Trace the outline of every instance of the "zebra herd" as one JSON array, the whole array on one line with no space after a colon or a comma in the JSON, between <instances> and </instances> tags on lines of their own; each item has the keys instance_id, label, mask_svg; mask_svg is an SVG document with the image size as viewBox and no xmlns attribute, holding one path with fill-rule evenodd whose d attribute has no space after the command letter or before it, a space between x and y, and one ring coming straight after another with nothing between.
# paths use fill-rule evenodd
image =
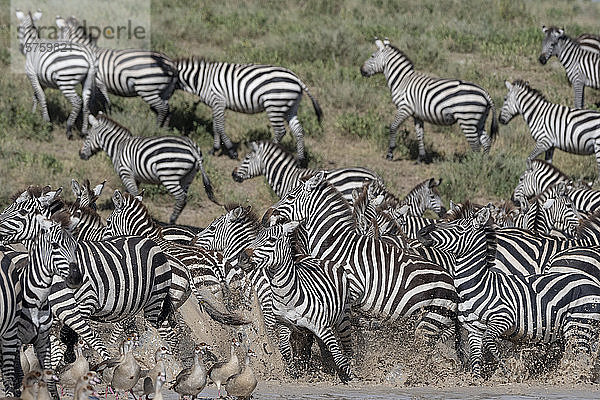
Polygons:
<instances>
[{"instance_id":1,"label":"zebra herd","mask_svg":"<svg viewBox=\"0 0 600 400\"><path fill-rule=\"evenodd\" d=\"M277 66L212 62L195 57L174 60L156 51L100 49L75 18L56 18L63 39L71 45L67 53L42 52L37 45L53 43L38 37L35 25L42 14L17 12L18 35L26 61L26 71L45 120L49 120L43 87L59 88L74 106L66 125L68 137L78 113L83 110L81 158L86 160L101 149L108 154L127 192L112 193L113 211L105 221L94 206L105 185L72 184L76 202L69 204L51 186L32 186L16 194L11 204L0 214L0 336L2 343L2 372L5 391L11 395L19 389L21 372L16 358L20 344L33 344L42 369L69 361L78 335L104 360L110 356L95 323L114 323L113 337L121 335L139 312L171 347L176 347L181 332L180 306L193 294L213 319L228 326L254 323L223 305L225 296L246 280L254 287L266 326L292 372L296 367L293 340L316 340L332 356L341 381L354 379L351 315L358 313L391 323L413 315L418 316L417 332L432 341L445 341L467 331L470 370L481 377L486 353L504 368L498 341L550 343L575 341L574 352L590 355L596 341L600 308L600 193L584 182L574 182L551 164L554 148L577 154L595 154L600 172L600 136L596 135L600 113L583 109L583 86L596 87L600 40L590 35L571 40L562 29L544 27L542 64L555 54L564 66L575 91L575 109L551 103L525 81L505 82L508 92L498 118L491 96L481 86L460 80L435 78L416 71L408 57L387 40L375 40L376 51L359 69L364 77L383 72L398 112L391 125L387 158L392 160L398 126L412 116L419 145L418 162L425 158L423 122L441 125L459 124L472 150L489 152L500 123L507 124L517 113L523 116L536 143L510 202L484 205L451 202L447 211L437 189L442 180L426 179L401 200L388 190L379 174L361 166L327 170L307 169L302 128L296 113L304 91L309 95L319 121L323 112L305 84L292 71ZM140 96L157 113L158 126L169 125L169 99L177 88L192 93L213 109L213 154L222 147L232 159L238 154L224 128L225 109L246 113L266 112L274 131L274 141L250 142L248 153L231 174L236 183L262 175L279 199L259 219L248 206L226 205L226 212L203 229L174 224L186 204L187 192L196 174L200 171L208 198L217 204L199 147L191 139L172 135L140 138L103 113L89 111L99 104L109 111L109 95ZM156 222L144 204L138 183L162 184L177 200L168 225ZM279 144L285 133L285 121L296 139L296 158ZM53 345L57 332L68 348ZM80 83L83 87L81 99L73 89ZM438 215L436 219L424 217L426 211ZM489 135L484 126L491 113ZM535 159L545 151L546 161Z\"/></svg>"}]
</instances>

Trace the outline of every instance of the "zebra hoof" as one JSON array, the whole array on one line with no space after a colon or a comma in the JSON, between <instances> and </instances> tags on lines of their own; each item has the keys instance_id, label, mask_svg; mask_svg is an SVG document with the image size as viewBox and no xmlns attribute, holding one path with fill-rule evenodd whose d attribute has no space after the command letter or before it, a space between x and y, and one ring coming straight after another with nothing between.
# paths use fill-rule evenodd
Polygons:
<instances>
[{"instance_id":1,"label":"zebra hoof","mask_svg":"<svg viewBox=\"0 0 600 400\"><path fill-rule=\"evenodd\" d=\"M236 160L238 159L238 155L237 151L233 150L228 150L228 154L229 158Z\"/></svg>"},{"instance_id":2,"label":"zebra hoof","mask_svg":"<svg viewBox=\"0 0 600 400\"><path fill-rule=\"evenodd\" d=\"M386 156L386 160L391 161L393 160L393 154L392 152L388 152Z\"/></svg>"},{"instance_id":3,"label":"zebra hoof","mask_svg":"<svg viewBox=\"0 0 600 400\"><path fill-rule=\"evenodd\" d=\"M208 153L208 154L213 155L217 154L215 153L220 149L218 148L217 148L213 147Z\"/></svg>"}]
</instances>

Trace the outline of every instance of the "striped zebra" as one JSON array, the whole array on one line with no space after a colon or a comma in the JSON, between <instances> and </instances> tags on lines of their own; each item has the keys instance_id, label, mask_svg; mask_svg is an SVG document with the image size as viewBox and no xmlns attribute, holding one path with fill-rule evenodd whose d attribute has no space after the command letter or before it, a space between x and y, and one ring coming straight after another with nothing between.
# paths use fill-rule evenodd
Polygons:
<instances>
[{"instance_id":1,"label":"striped zebra","mask_svg":"<svg viewBox=\"0 0 600 400\"><path fill-rule=\"evenodd\" d=\"M96 81L106 104L110 104L108 93L124 97L141 97L157 115L157 126L168 127L170 114L168 102L177 85L177 71L174 62L165 55L154 51L138 49L129 49L119 50L97 47L96 40L92 38L73 16L66 20L57 15L56 24L60 30L61 38L70 42L84 45L90 48L95 54L98 60L98 69Z\"/></svg>"},{"instance_id":2,"label":"striped zebra","mask_svg":"<svg viewBox=\"0 0 600 400\"><path fill-rule=\"evenodd\" d=\"M484 355L488 350L500 365L504 367L497 345L499 339L504 338L515 341L550 343L560 339L576 338L580 351L590 352L593 328L600 320L600 315L597 305L600 300L600 283L581 273L548 273L524 278L516 275L508 275L487 266L489 213L489 208L482 208L473 220L461 220L431 225L423 230L421 240L425 245L455 253L458 259L451 273L460 297L459 321L468 331L471 369L474 375L480 376Z\"/></svg>"},{"instance_id":3,"label":"striped zebra","mask_svg":"<svg viewBox=\"0 0 600 400\"><path fill-rule=\"evenodd\" d=\"M492 140L498 132L494 103L488 93L482 88L475 84L455 79L443 79L431 77L415 71L412 61L401 51L392 45L387 39L383 41L375 39L377 50L361 67L361 74L366 77L379 73L384 73L394 103L397 108L397 113L390 127L390 138L388 152L386 158L390 161L393 157L393 151L396 146L396 137L399 126L409 117L413 117L419 150L417 162L424 161L425 155L423 122L427 122L438 125L450 125L458 123L473 151L479 151L481 146L486 153L490 149ZM490 108L492 112L491 131L491 139L486 132L484 127Z\"/></svg>"},{"instance_id":4,"label":"striped zebra","mask_svg":"<svg viewBox=\"0 0 600 400\"><path fill-rule=\"evenodd\" d=\"M72 179L71 183L72 191L76 199L77 206L80 208L91 207L92 209L96 209L96 202L101 194L105 184L106 180L92 188L91 188L89 179L85 179L80 185L76 179Z\"/></svg>"},{"instance_id":5,"label":"striped zebra","mask_svg":"<svg viewBox=\"0 0 600 400\"><path fill-rule=\"evenodd\" d=\"M600 64L600 53L593 51L589 51L590 46L581 46L578 42L565 34L564 29L555 27L549 27L543 26L542 29L544 36L542 43L542 51L539 57L539 62L544 65L552 56L556 56L565 69L569 81L573 87L574 91L574 108L579 109L583 108L584 104L584 90L586 86L597 89L600 88L600 76L599 72Z\"/></svg>"},{"instance_id":6,"label":"striped zebra","mask_svg":"<svg viewBox=\"0 0 600 400\"><path fill-rule=\"evenodd\" d=\"M351 208L338 191L326 181L326 172L322 171L295 188L285 197L267 210L263 218L264 222L276 223L294 221L303 221L305 233L302 246L311 252L311 256L336 262L349 263L348 273L352 303L358 305L366 313L392 321L408 316L422 309L431 311L430 315L441 316L421 323L420 327L430 330L432 325L437 327L433 333L445 335L454 331L454 323L451 318L456 310L457 297L451 278L443 268L416 255L408 253L398 247L376 239L360 235L355 232ZM412 279L413 275L418 270L419 279Z\"/></svg>"},{"instance_id":7,"label":"striped zebra","mask_svg":"<svg viewBox=\"0 0 600 400\"><path fill-rule=\"evenodd\" d=\"M593 34L584 33L578 36L575 40L579 45L583 49L589 52L600 54L600 36Z\"/></svg>"},{"instance_id":8,"label":"striped zebra","mask_svg":"<svg viewBox=\"0 0 600 400\"><path fill-rule=\"evenodd\" d=\"M197 58L176 59L178 74L178 88L198 96L202 102L212 108L214 139L212 154L219 150L222 141L230 158L237 158L237 154L230 139L225 133L225 109L248 114L253 114L265 111L274 131L274 141L279 144L286 133L285 122L289 125L292 134L296 140L298 163L303 167L306 163L304 149L304 131L297 117L298 108L304 90L310 98L320 123L322 116L322 111L319 105L306 86L292 71L282 67L251 64L234 64L222 62L211 62Z\"/></svg>"},{"instance_id":9,"label":"striped zebra","mask_svg":"<svg viewBox=\"0 0 600 400\"><path fill-rule=\"evenodd\" d=\"M271 286L273 311L278 320L293 329L307 329L323 342L333 357L341 380L345 383L353 378L348 360L340 348L336 334L340 335L340 343L345 336L347 344L350 336L350 329L348 297L348 279L345 267L341 264L308 256L295 257L292 247L293 233L300 223L295 221L278 225L263 230L247 249L240 255L240 263L265 270ZM348 352L351 348L343 350Z\"/></svg>"},{"instance_id":10,"label":"striped zebra","mask_svg":"<svg viewBox=\"0 0 600 400\"><path fill-rule=\"evenodd\" d=\"M26 13L16 10L16 16L19 21L18 34L21 52L26 56L25 71L33 89L33 113L39 103L44 121L50 122L44 88L59 89L71 104L72 109L67 120L67 138L72 139L72 127L80 111L83 111L82 134L87 134L88 128L89 103L95 88L95 79L98 61L94 53L86 46L75 43L43 39L39 39L39 32L35 24L43 14L39 11ZM82 84L82 96L77 95L76 86Z\"/></svg>"},{"instance_id":11,"label":"striped zebra","mask_svg":"<svg viewBox=\"0 0 600 400\"><path fill-rule=\"evenodd\" d=\"M97 119L91 115L89 119L92 126L90 134L86 138L80 153L80 157L86 160L100 150L104 150L112 160L116 172L121 179L128 192L135 196L139 194L138 183L162 184L177 199L170 219L170 224L175 222L186 204L188 189L198 171L202 173L203 184L209 199L216 203L209 178L204 169L202 153L198 146L189 138L173 136L145 137L133 136L130 131L104 115L100 115Z\"/></svg>"},{"instance_id":12,"label":"striped zebra","mask_svg":"<svg viewBox=\"0 0 600 400\"><path fill-rule=\"evenodd\" d=\"M299 178L312 175L319 170L299 168L292 155L285 150L281 145L266 141L250 142L250 151L238 167L233 170L232 177L237 183L257 176L264 175L269 185L278 197L282 198L292 189L297 186ZM339 168L328 171L329 180L343 195L346 200L352 201L352 189L361 189L364 182L376 179L382 179L373 171L360 167L349 167L345 168Z\"/></svg>"},{"instance_id":13,"label":"striped zebra","mask_svg":"<svg viewBox=\"0 0 600 400\"><path fill-rule=\"evenodd\" d=\"M555 148L574 154L585 155L595 154L600 174L600 113L595 111L573 109L562 105L551 103L538 91L530 87L528 83L521 80L517 80L512 83L504 81L508 91L500 114L499 121L504 124L508 124L511 119L518 114L522 115L536 144L527 159L528 167L533 160L545 151L545 160L551 163Z\"/></svg>"},{"instance_id":14,"label":"striped zebra","mask_svg":"<svg viewBox=\"0 0 600 400\"><path fill-rule=\"evenodd\" d=\"M193 241L197 234L201 232L203 228L189 225L174 224L170 224L159 221L154 218L154 222L161 227L161 232L164 238L164 239L184 245L191 245L192 241Z\"/></svg>"},{"instance_id":15,"label":"striped zebra","mask_svg":"<svg viewBox=\"0 0 600 400\"><path fill-rule=\"evenodd\" d=\"M172 312L169 290L171 285L171 269L165 255L157 244L150 240L140 237L120 237L96 242L77 242L76 257L83 280L83 285L74 291L63 282L54 282L49 290L48 299L53 313L58 320L69 327L79 335L103 358L108 358L108 351L87 322L91 319L104 322L117 322L131 318L141 311L148 322L158 329ZM40 215L39 208L26 209L22 208L0 218L0 238L6 241L29 240L38 236L41 227L35 221L36 215ZM159 329L160 335L165 335L166 331Z\"/></svg>"}]
</instances>

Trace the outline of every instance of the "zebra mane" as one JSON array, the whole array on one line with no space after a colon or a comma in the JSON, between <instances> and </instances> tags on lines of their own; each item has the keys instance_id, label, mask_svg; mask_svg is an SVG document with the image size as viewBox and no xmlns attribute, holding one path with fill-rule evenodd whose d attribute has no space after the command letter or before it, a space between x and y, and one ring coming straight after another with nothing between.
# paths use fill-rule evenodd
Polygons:
<instances>
[{"instance_id":1,"label":"zebra mane","mask_svg":"<svg viewBox=\"0 0 600 400\"><path fill-rule=\"evenodd\" d=\"M576 236L579 240L584 237L582 236L591 231L596 231L600 229L600 208L592 213L586 218L577 226L576 232Z\"/></svg>"},{"instance_id":2,"label":"zebra mane","mask_svg":"<svg viewBox=\"0 0 600 400\"><path fill-rule=\"evenodd\" d=\"M15 202L24 192L27 192L30 197L34 198L38 198L51 190L51 188L49 185L43 186L35 185L31 185L25 190L18 191L9 197L11 202Z\"/></svg>"},{"instance_id":3,"label":"zebra mane","mask_svg":"<svg viewBox=\"0 0 600 400\"><path fill-rule=\"evenodd\" d=\"M563 172L552 164L544 160L540 159L535 159L531 161L531 166L530 170L538 170L545 169L543 168L549 169L556 173L562 178L566 180L572 179Z\"/></svg>"},{"instance_id":4,"label":"zebra mane","mask_svg":"<svg viewBox=\"0 0 600 400\"><path fill-rule=\"evenodd\" d=\"M262 227L260 218L258 216L253 210L249 210L249 211L244 213L246 217L247 220L251 223L252 227L256 229L257 233L261 228ZM228 212L238 207L242 207L242 205L238 203L229 203L224 205L225 208L227 212Z\"/></svg>"},{"instance_id":5,"label":"zebra mane","mask_svg":"<svg viewBox=\"0 0 600 400\"><path fill-rule=\"evenodd\" d=\"M105 114L99 114L96 118L98 121L98 123L103 123L109 126L113 126L125 131L130 135L132 135L131 131L127 128L118 122L112 119Z\"/></svg>"},{"instance_id":6,"label":"zebra mane","mask_svg":"<svg viewBox=\"0 0 600 400\"><path fill-rule=\"evenodd\" d=\"M531 87L528 81L520 80L522 79L518 79L513 82L513 85L517 86L528 91L528 93L529 93L539 98L544 101L548 102L547 98L538 90Z\"/></svg>"},{"instance_id":7,"label":"zebra mane","mask_svg":"<svg viewBox=\"0 0 600 400\"><path fill-rule=\"evenodd\" d=\"M78 208L76 212L81 212L79 213L83 216L87 216L94 220L94 222L101 221L102 217L98 214L97 210L91 207L87 206L79 208Z\"/></svg>"},{"instance_id":8,"label":"zebra mane","mask_svg":"<svg viewBox=\"0 0 600 400\"><path fill-rule=\"evenodd\" d=\"M468 200L463 203L459 203L455 205L458 210L449 210L445 216L445 220L449 222L459 219L469 218L473 216L475 212L481 209L483 206L479 204L473 203L469 200Z\"/></svg>"},{"instance_id":9,"label":"zebra mane","mask_svg":"<svg viewBox=\"0 0 600 400\"><path fill-rule=\"evenodd\" d=\"M414 69L414 64L412 60L401 50L395 46L391 44L387 45L387 47L388 47L394 51L394 52L399 54L401 56L406 60L406 63L410 65L410 67Z\"/></svg>"},{"instance_id":10,"label":"zebra mane","mask_svg":"<svg viewBox=\"0 0 600 400\"><path fill-rule=\"evenodd\" d=\"M66 210L62 210L55 212L49 219L60 224L62 228L67 229L70 225L71 221L71 217L70 213Z\"/></svg>"},{"instance_id":11,"label":"zebra mane","mask_svg":"<svg viewBox=\"0 0 600 400\"><path fill-rule=\"evenodd\" d=\"M151 215L146 205L142 201L135 199L137 197L127 192L123 192L122 194L125 200L125 203L128 203L136 205L141 208L143 213L145 214L145 218L147 219L152 228L156 229L159 237L162 237L162 226L158 224L155 220Z\"/></svg>"}]
</instances>

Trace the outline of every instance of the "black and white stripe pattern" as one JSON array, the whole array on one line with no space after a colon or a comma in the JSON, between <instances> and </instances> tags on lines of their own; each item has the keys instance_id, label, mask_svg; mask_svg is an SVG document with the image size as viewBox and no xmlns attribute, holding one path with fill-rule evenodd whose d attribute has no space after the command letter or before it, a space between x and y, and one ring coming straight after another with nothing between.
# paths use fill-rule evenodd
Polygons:
<instances>
[{"instance_id":1,"label":"black and white stripe pattern","mask_svg":"<svg viewBox=\"0 0 600 400\"><path fill-rule=\"evenodd\" d=\"M304 147L304 131L297 117L298 107L301 100L303 90L310 97L318 119L321 120L322 114L321 108L304 83L291 71L282 67L251 64L234 64L222 62L210 62L196 57L176 60L179 80L179 88L198 96L202 102L212 108L214 139L213 152L219 150L222 141L231 158L238 158L229 137L225 133L225 109L248 114L266 112L274 132L274 141L278 143L286 133L285 122L287 122L296 141L298 161L302 166L305 162Z\"/></svg>"},{"instance_id":2,"label":"black and white stripe pattern","mask_svg":"<svg viewBox=\"0 0 600 400\"><path fill-rule=\"evenodd\" d=\"M174 210L169 221L174 224L186 204L188 189L198 171L202 173L203 184L210 200L215 202L210 181L204 169L202 153L198 146L190 139L185 137L171 136L147 137L134 136L124 127L104 115L100 115L97 119L90 115L91 131L86 138L80 153L81 158L87 160L98 151L103 150L108 154L112 161L116 172L121 179L128 192L135 196L139 194L138 183L162 184L176 199Z\"/></svg>"},{"instance_id":3,"label":"black and white stripe pattern","mask_svg":"<svg viewBox=\"0 0 600 400\"><path fill-rule=\"evenodd\" d=\"M318 170L299 168L292 155L279 145L268 141L250 142L250 151L245 157L241 164L233 170L232 177L237 183L257 176L264 175L269 185L278 197L282 198L292 189L297 186L299 178L315 174ZM361 188L365 182L381 178L374 172L368 169L360 167L348 167L346 168L339 168L328 171L329 180L343 195L346 200L352 202L352 190Z\"/></svg>"},{"instance_id":4,"label":"black and white stripe pattern","mask_svg":"<svg viewBox=\"0 0 600 400\"><path fill-rule=\"evenodd\" d=\"M585 87L600 88L600 53L593 51L589 51L591 46L581 46L579 42L566 35L563 29L555 27L549 27L543 26L542 30L544 34L544 38L542 42L542 50L539 60L541 64L545 64L552 56L556 56L565 69L569 81L573 87L574 91L574 108L581 109L584 105L584 91Z\"/></svg>"},{"instance_id":5,"label":"black and white stripe pattern","mask_svg":"<svg viewBox=\"0 0 600 400\"><path fill-rule=\"evenodd\" d=\"M95 42L74 17L65 20L57 16L56 23L59 28L63 39L88 46L96 55L98 59L98 65L97 80L105 101L109 104L108 93L125 97L133 97L140 96L151 108L157 115L157 125L166 127L169 123L169 106L168 102L177 85L177 72L174 62L165 55L161 53L148 50L136 49L117 50L97 47Z\"/></svg>"},{"instance_id":6,"label":"black and white stripe pattern","mask_svg":"<svg viewBox=\"0 0 600 400\"><path fill-rule=\"evenodd\" d=\"M322 260L308 256L299 257L294 260L292 236L300 222L294 221L282 225L277 225L263 230L245 251L240 255L240 263L256 268L264 269L269 279L272 293L273 311L278 320L294 329L307 329L323 342L333 357L340 377L344 383L352 378L349 363L342 351L335 335L350 338L350 329L349 316L345 314L348 310L348 279L345 267L335 262Z\"/></svg>"},{"instance_id":7,"label":"black and white stripe pattern","mask_svg":"<svg viewBox=\"0 0 600 400\"><path fill-rule=\"evenodd\" d=\"M39 102L44 121L50 122L44 88L59 89L72 105L72 109L67 120L67 137L72 138L71 129L80 111L83 111L82 133L87 135L88 125L89 104L95 85L95 80L97 65L97 59L93 51L86 46L74 43L40 39L35 23L43 15L40 11L25 14L21 11L16 11L17 19L19 20L18 33L21 49L26 58L25 71L33 88L33 108L34 112ZM80 83L82 87L82 98L77 94L76 88Z\"/></svg>"},{"instance_id":8,"label":"black and white stripe pattern","mask_svg":"<svg viewBox=\"0 0 600 400\"><path fill-rule=\"evenodd\" d=\"M526 341L548 343L561 339L575 338L582 351L590 352L593 326L600 321L600 311L596 305L600 300L600 283L581 273L548 273L524 278L517 275L508 275L488 267L488 234L493 231L487 226L490 213L489 208L482 208L473 220L460 220L432 225L422 231L422 241L426 245L455 253L457 257L455 266L451 272L460 300L459 320L469 333L470 357L472 372L480 376L484 353L488 351L502 364L496 342L502 337L515 341Z\"/></svg>"},{"instance_id":9,"label":"black and white stripe pattern","mask_svg":"<svg viewBox=\"0 0 600 400\"><path fill-rule=\"evenodd\" d=\"M527 82L519 80L511 83L506 80L505 84L508 91L498 120L505 125L516 115L522 115L536 144L527 159L528 166L531 161L544 152L546 161L551 162L555 148L574 154L585 155L595 154L598 167L600 174L600 113L595 111L572 109L566 106L551 103L538 91L530 87Z\"/></svg>"},{"instance_id":10,"label":"black and white stripe pattern","mask_svg":"<svg viewBox=\"0 0 600 400\"><path fill-rule=\"evenodd\" d=\"M491 148L491 138L495 138L498 129L493 101L484 89L475 84L455 79L442 79L429 76L414 70L413 64L403 52L391 45L387 39L383 41L376 39L375 43L378 49L361 67L361 74L368 77L378 73L384 73L397 111L395 118L390 127L390 139L387 159L391 160L396 143L396 137L399 126L409 117L413 116L419 147L418 161L424 160L425 155L423 123L426 122L438 125L451 125L458 122L473 152L482 148L486 152ZM486 132L484 126L490 109L492 112L491 137Z\"/></svg>"},{"instance_id":11,"label":"black and white stripe pattern","mask_svg":"<svg viewBox=\"0 0 600 400\"><path fill-rule=\"evenodd\" d=\"M600 54L600 36L593 34L584 33L580 35L575 39L579 44L581 48L589 52Z\"/></svg>"},{"instance_id":12,"label":"black and white stripe pattern","mask_svg":"<svg viewBox=\"0 0 600 400\"><path fill-rule=\"evenodd\" d=\"M326 172L322 171L294 189L284 198L267 210L263 220L272 222L289 221L304 221L305 233L303 247L309 249L312 256L337 262L347 262L349 266L350 294L354 304L360 305L363 311L391 321L408 316L421 309L432 310L447 315L437 321L443 321L443 325L439 326L436 333L453 331L453 322L449 317L455 312L457 298L451 278L443 268L386 242L357 234L354 230L351 208L336 189L326 182ZM418 270L422 279L416 280L409 278Z\"/></svg>"}]
</instances>

